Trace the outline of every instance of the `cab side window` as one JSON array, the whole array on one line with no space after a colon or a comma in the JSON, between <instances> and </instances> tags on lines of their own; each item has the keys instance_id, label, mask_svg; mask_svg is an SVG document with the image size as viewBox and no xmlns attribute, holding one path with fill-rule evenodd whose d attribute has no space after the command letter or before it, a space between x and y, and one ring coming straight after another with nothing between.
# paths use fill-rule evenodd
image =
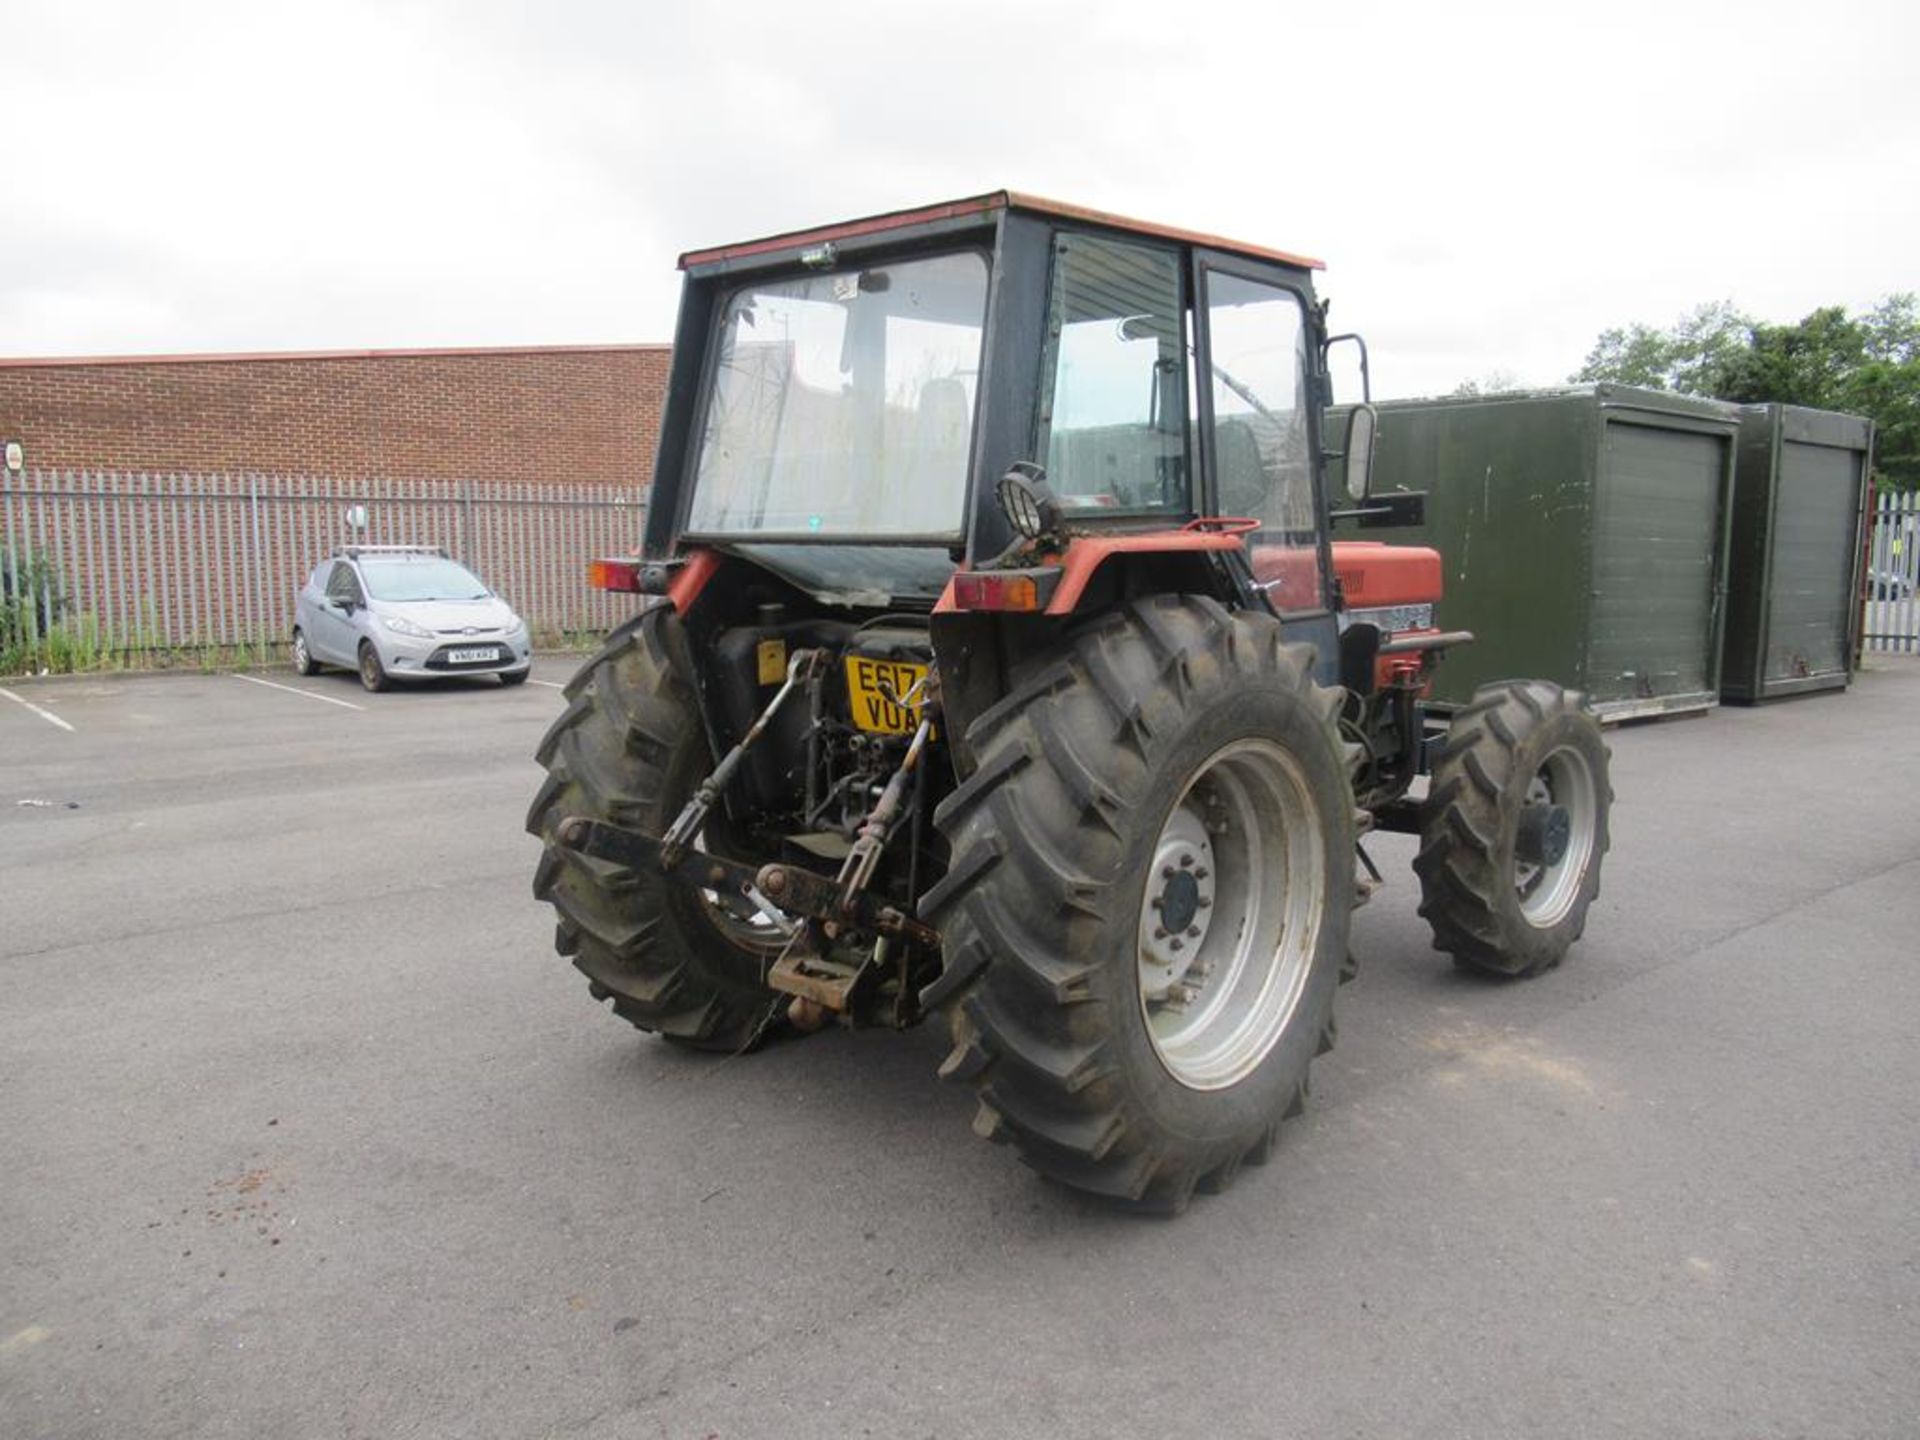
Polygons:
<instances>
[{"instance_id":1,"label":"cab side window","mask_svg":"<svg viewBox=\"0 0 1920 1440\"><path fill-rule=\"evenodd\" d=\"M1180 256L1176 251L1088 235L1066 233L1055 242L1038 443L1051 487L1069 510L1188 511L1189 503L1185 337Z\"/></svg>"}]
</instances>

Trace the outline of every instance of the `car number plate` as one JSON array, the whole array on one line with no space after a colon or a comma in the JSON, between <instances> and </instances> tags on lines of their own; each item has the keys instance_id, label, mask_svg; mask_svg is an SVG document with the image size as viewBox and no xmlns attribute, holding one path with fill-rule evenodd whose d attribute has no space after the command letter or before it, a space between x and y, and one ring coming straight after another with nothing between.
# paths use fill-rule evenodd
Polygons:
<instances>
[{"instance_id":1,"label":"car number plate","mask_svg":"<svg viewBox=\"0 0 1920 1440\"><path fill-rule=\"evenodd\" d=\"M495 647L456 648L448 652L447 660L451 663L480 663L499 660L499 650Z\"/></svg>"},{"instance_id":2,"label":"car number plate","mask_svg":"<svg viewBox=\"0 0 1920 1440\"><path fill-rule=\"evenodd\" d=\"M888 734L911 734L918 725L920 708L903 706L897 702L927 675L927 666L849 655L844 659L852 718L857 727L870 732Z\"/></svg>"}]
</instances>

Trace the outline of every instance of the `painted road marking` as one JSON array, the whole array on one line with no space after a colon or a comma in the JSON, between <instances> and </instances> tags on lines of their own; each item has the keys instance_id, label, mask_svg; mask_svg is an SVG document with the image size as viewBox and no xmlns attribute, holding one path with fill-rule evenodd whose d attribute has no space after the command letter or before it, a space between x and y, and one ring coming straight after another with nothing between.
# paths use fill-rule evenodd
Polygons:
<instances>
[{"instance_id":1,"label":"painted road marking","mask_svg":"<svg viewBox=\"0 0 1920 1440\"><path fill-rule=\"evenodd\" d=\"M564 689L565 685L561 683L547 681L536 679L530 679L529 683L549 688L558 689Z\"/></svg>"},{"instance_id":2,"label":"painted road marking","mask_svg":"<svg viewBox=\"0 0 1920 1440\"><path fill-rule=\"evenodd\" d=\"M365 707L357 704L307 690L257 678L249 675L235 674L231 677L254 684L353 710L363 711Z\"/></svg>"},{"instance_id":3,"label":"painted road marking","mask_svg":"<svg viewBox=\"0 0 1920 1440\"><path fill-rule=\"evenodd\" d=\"M22 706L58 728L71 733L75 733L75 727L63 718L25 699L9 689L0 686L0 695Z\"/></svg>"}]
</instances>

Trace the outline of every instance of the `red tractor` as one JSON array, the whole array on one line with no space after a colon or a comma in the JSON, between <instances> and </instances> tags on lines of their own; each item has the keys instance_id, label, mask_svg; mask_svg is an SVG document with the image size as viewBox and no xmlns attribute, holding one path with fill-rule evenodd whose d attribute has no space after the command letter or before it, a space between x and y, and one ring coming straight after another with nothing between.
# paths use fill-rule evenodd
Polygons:
<instances>
[{"instance_id":1,"label":"red tractor","mask_svg":"<svg viewBox=\"0 0 1920 1440\"><path fill-rule=\"evenodd\" d=\"M1329 336L1308 259L1006 192L689 254L643 554L594 563L596 586L654 597L577 674L538 755L548 774L527 821L545 845L534 888L558 913L557 945L623 1019L684 1046L739 1053L780 1029L913 1024L939 1011L953 1038L941 1075L976 1093L978 1134L1011 1143L1043 1175L1147 1209L1173 1211L1269 1156L1280 1121L1301 1108L1311 1060L1333 1044L1335 986L1351 974L1350 913L1380 882L1363 842L1370 829L1418 833L1422 912L1458 964L1513 977L1554 966L1581 932L1608 842L1607 750L1580 697L1539 681L1490 685L1449 720L1426 710L1429 669L1463 636L1434 628L1441 564L1432 550L1329 540L1334 526L1406 521L1421 498L1367 494L1375 415L1364 402L1330 414Z\"/></svg>"}]
</instances>

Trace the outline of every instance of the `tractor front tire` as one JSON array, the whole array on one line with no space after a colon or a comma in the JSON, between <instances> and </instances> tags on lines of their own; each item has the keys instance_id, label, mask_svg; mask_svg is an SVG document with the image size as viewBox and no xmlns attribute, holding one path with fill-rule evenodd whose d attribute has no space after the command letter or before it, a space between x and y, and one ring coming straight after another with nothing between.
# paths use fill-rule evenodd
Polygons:
<instances>
[{"instance_id":1,"label":"tractor front tire","mask_svg":"<svg viewBox=\"0 0 1920 1440\"><path fill-rule=\"evenodd\" d=\"M947 1006L954 1045L940 1073L974 1089L977 1133L1014 1144L1027 1164L1056 1181L1150 1211L1179 1213L1196 1189L1216 1190L1271 1153L1279 1123L1303 1105L1311 1060L1333 1044L1332 1010L1353 909L1355 817L1345 752L1335 726L1340 692L1313 684L1310 647L1285 644L1273 618L1229 611L1206 597L1160 596L1136 601L1083 626L966 732L978 765L935 816L953 851L949 873L925 896L920 913L942 930L945 971L923 998Z\"/></svg>"},{"instance_id":2,"label":"tractor front tire","mask_svg":"<svg viewBox=\"0 0 1920 1440\"><path fill-rule=\"evenodd\" d=\"M1420 850L1413 864L1422 886L1421 915L1429 921L1436 949L1449 953L1460 967L1517 979L1557 967L1584 929L1589 908L1599 891L1602 860L1609 846L1610 758L1598 725L1579 694L1545 681L1511 681L1482 686L1452 720L1422 810ZM1552 847L1529 862L1521 835L1557 807L1565 816Z\"/></svg>"},{"instance_id":3,"label":"tractor front tire","mask_svg":"<svg viewBox=\"0 0 1920 1440\"><path fill-rule=\"evenodd\" d=\"M769 1032L786 999L760 984L769 944L749 922L720 908L713 898L657 873L610 864L558 846L552 837L561 820L578 816L662 836L713 764L689 683L678 617L662 605L621 626L564 688L567 707L545 734L536 757L548 773L527 815L526 828L545 843L532 889L557 910L556 949L588 977L590 992L635 1026L690 1048L731 1053L751 1049Z\"/></svg>"}]
</instances>

